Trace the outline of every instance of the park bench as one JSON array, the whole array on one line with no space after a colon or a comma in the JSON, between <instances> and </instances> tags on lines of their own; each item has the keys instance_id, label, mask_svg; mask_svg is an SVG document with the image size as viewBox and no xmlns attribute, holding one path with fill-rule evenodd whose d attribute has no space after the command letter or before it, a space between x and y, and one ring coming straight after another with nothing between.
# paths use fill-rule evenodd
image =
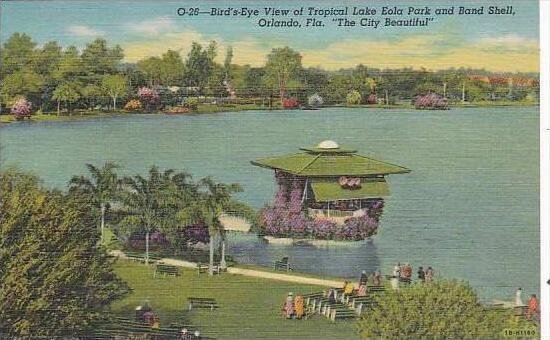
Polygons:
<instances>
[{"instance_id":1,"label":"park bench","mask_svg":"<svg viewBox=\"0 0 550 340\"><path fill-rule=\"evenodd\" d=\"M209 271L209 264L205 264L198 262L197 265L197 275L199 275L202 273L208 273ZM220 274L221 270L220 265L216 263L215 263L213 267L213 273L216 274Z\"/></svg>"},{"instance_id":2,"label":"park bench","mask_svg":"<svg viewBox=\"0 0 550 340\"><path fill-rule=\"evenodd\" d=\"M128 252L125 254L127 259L137 262L145 263L145 255L141 253L129 252ZM149 263L153 263L158 261L161 260L161 257L152 255L149 255Z\"/></svg>"},{"instance_id":3,"label":"park bench","mask_svg":"<svg viewBox=\"0 0 550 340\"><path fill-rule=\"evenodd\" d=\"M198 308L209 308L214 311L214 308L218 308L218 304L214 298L206 298L188 297L188 301L189 305L188 310L192 310L193 307Z\"/></svg>"},{"instance_id":4,"label":"park bench","mask_svg":"<svg viewBox=\"0 0 550 340\"><path fill-rule=\"evenodd\" d=\"M331 312L329 319L334 322L337 320L342 319L349 319L357 317L355 311L348 309L332 309Z\"/></svg>"},{"instance_id":5,"label":"park bench","mask_svg":"<svg viewBox=\"0 0 550 340\"><path fill-rule=\"evenodd\" d=\"M292 269L288 261L289 259L288 257L284 257L280 260L276 260L274 263L274 269L277 270L289 271L292 270Z\"/></svg>"},{"instance_id":6,"label":"park bench","mask_svg":"<svg viewBox=\"0 0 550 340\"><path fill-rule=\"evenodd\" d=\"M369 294L373 294L382 293L386 291L386 287L384 286L367 286L367 291Z\"/></svg>"},{"instance_id":7,"label":"park bench","mask_svg":"<svg viewBox=\"0 0 550 340\"><path fill-rule=\"evenodd\" d=\"M179 276L179 271L178 267L170 265L162 264L157 264L155 267L154 274L153 272L153 277L157 277L157 275L162 274L164 278L168 275L176 277L177 276Z\"/></svg>"},{"instance_id":8,"label":"park bench","mask_svg":"<svg viewBox=\"0 0 550 340\"><path fill-rule=\"evenodd\" d=\"M312 300L313 299L317 298L321 298L321 297L325 296L325 292L315 292L317 293L304 294L303 297L305 301L305 305L308 306Z\"/></svg>"},{"instance_id":9,"label":"park bench","mask_svg":"<svg viewBox=\"0 0 550 340\"><path fill-rule=\"evenodd\" d=\"M329 318L334 310L350 310L348 306L342 303L338 302L325 303L322 309L321 314Z\"/></svg>"}]
</instances>

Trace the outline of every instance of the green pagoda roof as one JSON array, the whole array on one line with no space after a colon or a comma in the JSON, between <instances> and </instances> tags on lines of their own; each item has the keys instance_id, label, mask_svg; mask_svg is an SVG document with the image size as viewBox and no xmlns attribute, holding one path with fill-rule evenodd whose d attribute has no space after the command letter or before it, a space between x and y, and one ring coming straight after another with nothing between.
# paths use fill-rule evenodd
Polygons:
<instances>
[{"instance_id":1,"label":"green pagoda roof","mask_svg":"<svg viewBox=\"0 0 550 340\"><path fill-rule=\"evenodd\" d=\"M299 176L310 177L360 176L371 176L407 173L411 170L400 166L377 160L356 154L356 150L346 149L342 148L334 142L330 141L323 141L317 147L307 148L301 148L304 152L276 157L271 157L259 159L251 162L254 165L281 171Z\"/></svg>"},{"instance_id":2,"label":"green pagoda roof","mask_svg":"<svg viewBox=\"0 0 550 340\"><path fill-rule=\"evenodd\" d=\"M352 189L342 188L338 182L327 180L313 180L311 185L315 198L315 202L324 202L342 200L373 198L381 198L389 195L389 190L387 182L383 179L376 179L371 181L362 181L360 188Z\"/></svg>"}]
</instances>

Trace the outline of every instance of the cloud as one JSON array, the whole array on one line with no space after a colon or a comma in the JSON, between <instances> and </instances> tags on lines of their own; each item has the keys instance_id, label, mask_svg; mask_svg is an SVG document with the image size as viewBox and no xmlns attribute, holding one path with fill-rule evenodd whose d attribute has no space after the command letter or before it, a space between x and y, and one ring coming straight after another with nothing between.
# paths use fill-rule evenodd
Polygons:
<instances>
[{"instance_id":1,"label":"cloud","mask_svg":"<svg viewBox=\"0 0 550 340\"><path fill-rule=\"evenodd\" d=\"M104 35L104 32L96 30L93 29L87 26L81 25L75 25L67 27L67 31L71 34L76 36L85 37L95 37Z\"/></svg>"},{"instance_id":2,"label":"cloud","mask_svg":"<svg viewBox=\"0 0 550 340\"><path fill-rule=\"evenodd\" d=\"M468 68L484 68L492 71L535 72L539 71L539 49L537 40L515 35L508 35L497 37L487 37L469 41L456 35L423 33L396 40L370 40L366 38L348 39L331 43L321 48L305 49L298 46L290 46L302 54L303 65L307 67L319 67L329 70L353 67L359 64L380 68L397 68L410 67L418 69L423 67L432 70L463 67ZM273 48L285 46L285 42L250 37L237 41L225 41L218 36L207 36L191 28L181 32L171 32L162 34L153 39L143 39L123 44L127 61L135 61L151 56L158 56L170 49L179 51L183 58L189 51L193 40L205 45L212 40L217 40L219 48L217 61L222 63L227 46L232 45L234 53L233 62L237 64L248 64L252 66L260 66L265 64L266 56Z\"/></svg>"},{"instance_id":3,"label":"cloud","mask_svg":"<svg viewBox=\"0 0 550 340\"><path fill-rule=\"evenodd\" d=\"M303 64L307 66L318 66L327 69L336 69L348 67L362 63L362 64L380 68L397 68L406 67L435 69L458 68L484 68L488 70L497 71L537 72L539 68L538 44L536 40L524 38L516 35L480 39L476 41L454 40L442 35L423 35L409 37L396 41L385 41L349 40L333 43L323 49L303 51Z\"/></svg>"},{"instance_id":4,"label":"cloud","mask_svg":"<svg viewBox=\"0 0 550 340\"><path fill-rule=\"evenodd\" d=\"M129 23L122 26L125 30L136 33L150 35L156 35L174 30L175 26L175 23L173 19L164 17L159 17L154 19L133 23Z\"/></svg>"}]
</instances>

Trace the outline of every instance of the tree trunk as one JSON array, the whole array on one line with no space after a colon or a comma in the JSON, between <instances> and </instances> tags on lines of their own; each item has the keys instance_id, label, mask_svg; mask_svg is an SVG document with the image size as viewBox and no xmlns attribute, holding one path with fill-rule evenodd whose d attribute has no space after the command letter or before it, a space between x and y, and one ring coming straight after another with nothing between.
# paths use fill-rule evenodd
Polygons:
<instances>
[{"instance_id":1,"label":"tree trunk","mask_svg":"<svg viewBox=\"0 0 550 340\"><path fill-rule=\"evenodd\" d=\"M105 216L105 212L106 208L104 203L101 203L101 220L100 233L101 231L100 238L100 244L103 244L104 238L104 234Z\"/></svg>"},{"instance_id":2,"label":"tree trunk","mask_svg":"<svg viewBox=\"0 0 550 340\"><path fill-rule=\"evenodd\" d=\"M462 102L465 102L465 84L463 84L462 87Z\"/></svg>"},{"instance_id":3,"label":"tree trunk","mask_svg":"<svg viewBox=\"0 0 550 340\"><path fill-rule=\"evenodd\" d=\"M146 264L149 264L149 230L147 230L146 233L146 242L145 246L146 246L145 260Z\"/></svg>"},{"instance_id":4,"label":"tree trunk","mask_svg":"<svg viewBox=\"0 0 550 340\"><path fill-rule=\"evenodd\" d=\"M116 110L116 101L117 97L115 95L113 98L113 109Z\"/></svg>"},{"instance_id":5,"label":"tree trunk","mask_svg":"<svg viewBox=\"0 0 550 340\"><path fill-rule=\"evenodd\" d=\"M389 91L385 90L385 98L386 106L390 105L389 104L389 99L388 92Z\"/></svg>"},{"instance_id":6,"label":"tree trunk","mask_svg":"<svg viewBox=\"0 0 550 340\"><path fill-rule=\"evenodd\" d=\"M222 236L221 253L220 269L225 270L227 267L227 265L225 257L225 253L226 241L225 236Z\"/></svg>"},{"instance_id":7,"label":"tree trunk","mask_svg":"<svg viewBox=\"0 0 550 340\"><path fill-rule=\"evenodd\" d=\"M58 100L57 103L57 116L61 115L60 114L60 100Z\"/></svg>"},{"instance_id":8,"label":"tree trunk","mask_svg":"<svg viewBox=\"0 0 550 340\"><path fill-rule=\"evenodd\" d=\"M209 238L209 275L213 276L214 270L213 271L214 261L214 250L213 237L213 233L210 233Z\"/></svg>"}]
</instances>

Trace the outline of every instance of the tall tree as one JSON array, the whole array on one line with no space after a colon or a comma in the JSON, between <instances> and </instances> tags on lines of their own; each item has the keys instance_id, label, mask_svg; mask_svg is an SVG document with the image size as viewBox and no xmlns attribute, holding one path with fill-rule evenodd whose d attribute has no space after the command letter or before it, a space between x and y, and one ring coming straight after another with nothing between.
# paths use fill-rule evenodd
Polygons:
<instances>
[{"instance_id":1,"label":"tall tree","mask_svg":"<svg viewBox=\"0 0 550 340\"><path fill-rule=\"evenodd\" d=\"M177 211L174 203L173 188L174 183L172 179L174 172L173 170L166 170L162 172L154 165L149 171L148 179L137 174L133 177L127 177L123 179L123 189L120 196L121 212L126 215L120 223L132 229L145 232L145 255L146 263L149 263L149 248L150 234L155 230L162 231L168 229L173 229L178 220L174 217Z\"/></svg>"},{"instance_id":2,"label":"tall tree","mask_svg":"<svg viewBox=\"0 0 550 340\"><path fill-rule=\"evenodd\" d=\"M78 337L88 334L106 321L111 303L120 298L127 292L127 286L113 273L112 262L104 251L97 246L98 234L91 213L93 209L86 196L68 194L42 189L35 177L12 170L0 172L0 258L0 328L4 334L20 337Z\"/></svg>"},{"instance_id":3,"label":"tall tree","mask_svg":"<svg viewBox=\"0 0 550 340\"><path fill-rule=\"evenodd\" d=\"M72 108L71 104L77 101L80 97L80 85L73 81L69 82L65 82L56 87L53 93L52 99L57 100L57 115L61 114L60 113L60 103L65 102L69 115L71 114Z\"/></svg>"},{"instance_id":4,"label":"tall tree","mask_svg":"<svg viewBox=\"0 0 550 340\"><path fill-rule=\"evenodd\" d=\"M298 81L299 75L302 69L301 56L299 53L288 47L276 48L267 56L267 62L265 66L265 80L268 85L269 86L278 88L281 102L281 106L286 95L287 86L290 80Z\"/></svg>"},{"instance_id":5,"label":"tall tree","mask_svg":"<svg viewBox=\"0 0 550 340\"><path fill-rule=\"evenodd\" d=\"M203 202L205 221L209 228L210 239L209 246L209 271L210 275L213 275L214 249L213 241L214 235L219 235L222 243L221 256L221 260L220 264L222 268L226 267L225 252L225 245L226 239L225 234L225 230L219 219L221 214L232 204L232 194L243 191L239 184L230 184L216 183L211 177L207 177L202 179L199 184L201 188L200 195Z\"/></svg>"},{"instance_id":6,"label":"tall tree","mask_svg":"<svg viewBox=\"0 0 550 340\"><path fill-rule=\"evenodd\" d=\"M85 164L91 177L81 176L74 176L69 183L69 187L71 192L87 195L95 208L100 210L100 239L103 244L104 238L105 216L108 205L114 201L117 191L120 187L120 181L116 172L119 167L115 162L106 162L101 169L91 164Z\"/></svg>"},{"instance_id":7,"label":"tall tree","mask_svg":"<svg viewBox=\"0 0 550 340\"><path fill-rule=\"evenodd\" d=\"M216 55L216 42L211 42L207 48L203 49L199 43L193 41L192 46L187 58L185 68L186 72L185 77L188 86L192 86L201 88L204 88L208 82L214 67L214 59Z\"/></svg>"},{"instance_id":8,"label":"tall tree","mask_svg":"<svg viewBox=\"0 0 550 340\"><path fill-rule=\"evenodd\" d=\"M81 56L83 63L83 65L88 75L92 76L92 77L100 75L116 73L118 64L123 58L123 49L118 45L111 48L108 47L106 40L99 38L86 45Z\"/></svg>"},{"instance_id":9,"label":"tall tree","mask_svg":"<svg viewBox=\"0 0 550 340\"><path fill-rule=\"evenodd\" d=\"M10 74L19 70L32 70L36 56L35 51L36 43L32 41L31 37L23 33L15 33L4 43L1 58L2 65L0 73L5 74Z\"/></svg>"},{"instance_id":10,"label":"tall tree","mask_svg":"<svg viewBox=\"0 0 550 340\"><path fill-rule=\"evenodd\" d=\"M106 93L112 98L113 102L113 110L116 110L117 98L121 96L126 93L127 89L127 79L121 75L114 74L112 75L107 75L102 78L102 86Z\"/></svg>"},{"instance_id":11,"label":"tall tree","mask_svg":"<svg viewBox=\"0 0 550 340\"><path fill-rule=\"evenodd\" d=\"M44 78L39 74L31 70L20 70L8 75L3 79L0 91L1 96L4 103L8 104L20 95L30 99L32 101L36 101L44 85Z\"/></svg>"}]
</instances>

